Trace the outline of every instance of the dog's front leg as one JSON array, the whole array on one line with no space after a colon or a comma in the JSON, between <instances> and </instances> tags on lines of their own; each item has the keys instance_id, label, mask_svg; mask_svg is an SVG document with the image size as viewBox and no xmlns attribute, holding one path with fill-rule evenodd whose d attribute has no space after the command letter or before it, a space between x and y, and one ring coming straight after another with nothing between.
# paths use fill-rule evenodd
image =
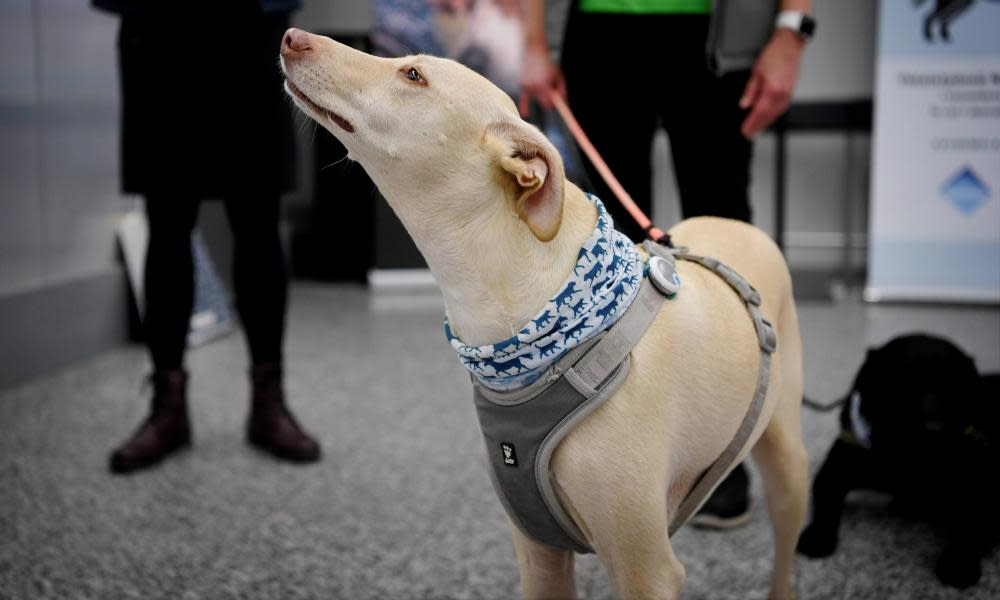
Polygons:
<instances>
[{"instance_id":1,"label":"dog's front leg","mask_svg":"<svg viewBox=\"0 0 1000 600\"><path fill-rule=\"evenodd\" d=\"M527 600L576 600L574 573L574 555L572 551L559 549L539 543L525 536L516 526L511 523L514 544L519 566L523 596Z\"/></svg>"},{"instance_id":2,"label":"dog's front leg","mask_svg":"<svg viewBox=\"0 0 1000 600\"><path fill-rule=\"evenodd\" d=\"M798 552L811 558L822 558L833 554L837 546L840 523L846 496L851 490L876 487L879 480L870 451L838 439L832 447L813 484L813 509L812 522L801 534L797 548Z\"/></svg>"},{"instance_id":3,"label":"dog's front leg","mask_svg":"<svg viewBox=\"0 0 1000 600\"><path fill-rule=\"evenodd\" d=\"M586 523L596 553L615 583L618 597L630 600L676 600L680 598L685 578L685 569L674 552L669 539L666 503L667 492L662 477L647 477L643 479L636 475L628 489L613 485L607 485L595 490L586 498L577 493L575 506Z\"/></svg>"}]
</instances>

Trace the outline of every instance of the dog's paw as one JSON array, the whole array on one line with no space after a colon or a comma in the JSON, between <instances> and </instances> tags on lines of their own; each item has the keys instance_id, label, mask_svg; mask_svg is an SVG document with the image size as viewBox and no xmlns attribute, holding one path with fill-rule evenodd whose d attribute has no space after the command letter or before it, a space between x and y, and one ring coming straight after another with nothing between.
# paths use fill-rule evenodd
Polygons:
<instances>
[{"instance_id":1,"label":"dog's paw","mask_svg":"<svg viewBox=\"0 0 1000 600\"><path fill-rule=\"evenodd\" d=\"M802 532L797 545L797 552L811 558L823 558L832 555L836 549L838 542L838 538L835 532L824 531L814 525L811 525Z\"/></svg>"},{"instance_id":2,"label":"dog's paw","mask_svg":"<svg viewBox=\"0 0 1000 600\"><path fill-rule=\"evenodd\" d=\"M940 581L946 585L960 589L969 587L977 583L981 576L981 566L978 558L968 556L953 550L945 550L938 559L935 571Z\"/></svg>"}]
</instances>

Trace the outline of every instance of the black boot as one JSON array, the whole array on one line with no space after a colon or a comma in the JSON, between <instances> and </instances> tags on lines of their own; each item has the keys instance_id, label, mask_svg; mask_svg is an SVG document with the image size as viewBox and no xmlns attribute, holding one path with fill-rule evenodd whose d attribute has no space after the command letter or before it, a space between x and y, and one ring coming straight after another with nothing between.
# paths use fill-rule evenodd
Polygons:
<instances>
[{"instance_id":1,"label":"black boot","mask_svg":"<svg viewBox=\"0 0 1000 600\"><path fill-rule=\"evenodd\" d=\"M134 434L122 445L113 451L110 457L110 470L115 473L126 473L151 466L178 449L190 444L191 436L187 410L186 395L187 374L182 370L157 371L151 375L153 390L151 413Z\"/></svg>"},{"instance_id":2,"label":"black boot","mask_svg":"<svg viewBox=\"0 0 1000 600\"><path fill-rule=\"evenodd\" d=\"M747 523L750 519L749 486L749 476L745 466L740 464L722 481L699 511L690 521L693 526L716 529L728 529L738 527Z\"/></svg>"},{"instance_id":3,"label":"black boot","mask_svg":"<svg viewBox=\"0 0 1000 600\"><path fill-rule=\"evenodd\" d=\"M247 440L253 445L279 458L291 461L304 463L318 461L321 453L319 444L300 427L285 404L282 386L282 370L278 364L262 364L253 366L251 371L252 395L252 405L247 427Z\"/></svg>"}]
</instances>

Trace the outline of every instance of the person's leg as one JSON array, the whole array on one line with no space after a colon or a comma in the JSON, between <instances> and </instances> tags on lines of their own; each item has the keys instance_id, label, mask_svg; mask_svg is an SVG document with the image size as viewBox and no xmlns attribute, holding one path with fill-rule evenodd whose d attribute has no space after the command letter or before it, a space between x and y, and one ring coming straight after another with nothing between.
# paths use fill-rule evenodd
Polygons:
<instances>
[{"instance_id":1,"label":"person's leg","mask_svg":"<svg viewBox=\"0 0 1000 600\"><path fill-rule=\"evenodd\" d=\"M668 134L683 218L707 215L750 221L749 176L752 143L741 135L740 126L746 113L738 103L748 77L747 72L731 73L720 78L710 71L703 50L708 28L708 17L700 15L672 16L671 33L676 44L696 50L675 53L673 63L678 88L661 95L662 118ZM722 482L691 521L693 525L714 528L732 528L749 521L749 473L741 463Z\"/></svg>"},{"instance_id":2,"label":"person's leg","mask_svg":"<svg viewBox=\"0 0 1000 600\"><path fill-rule=\"evenodd\" d=\"M750 222L752 217L749 199L750 163L752 156L752 142L744 137L739 128L747 112L737 105L749 75L745 72L727 74L721 78L717 78L706 69L702 70L702 78L691 78L704 86L692 97L701 99L676 114L679 118L672 120L668 132L684 218L706 215L722 217ZM750 521L749 475L745 466L741 463L723 481L692 521L705 527L722 529L736 527Z\"/></svg>"},{"instance_id":3,"label":"person's leg","mask_svg":"<svg viewBox=\"0 0 1000 600\"><path fill-rule=\"evenodd\" d=\"M193 256L191 246L191 235L197 218L199 203L197 199L165 196L147 196L146 207L149 226L149 239L146 257L144 278L145 300L144 328L155 371L161 371L181 369L194 298Z\"/></svg>"},{"instance_id":4,"label":"person's leg","mask_svg":"<svg viewBox=\"0 0 1000 600\"><path fill-rule=\"evenodd\" d=\"M280 194L267 192L231 195L224 200L234 239L234 260L233 271L237 307L244 328L252 365L250 372L252 389L251 410L247 431L249 442L280 458L301 462L310 462L319 459L320 447L297 423L284 402L282 352L287 301L288 276L279 232Z\"/></svg>"},{"instance_id":5,"label":"person's leg","mask_svg":"<svg viewBox=\"0 0 1000 600\"><path fill-rule=\"evenodd\" d=\"M566 80L569 103L582 128L622 185L643 211L649 215L652 201L651 162L651 144L656 125L655 105L652 96L644 86L648 76L634 57L644 54L644 35L636 32L635 27L649 28L648 16L601 14L587 14L574 10L569 17L562 54L562 67ZM637 242L646 236L613 195L589 160L584 158L589 190L601 198L615 222L617 228Z\"/></svg>"},{"instance_id":6,"label":"person's leg","mask_svg":"<svg viewBox=\"0 0 1000 600\"><path fill-rule=\"evenodd\" d=\"M752 154L752 142L741 135L740 126L747 113L738 103L749 76L747 71L728 73L719 77L708 69L703 53L689 55L689 60L678 60L676 68L684 89L663 96L663 119L669 136L673 163L684 218L706 215L724 217L748 222L752 219L749 198L750 164ZM688 26L677 28L677 35L688 35L690 47L703 48L708 24L707 17L675 17L690 22Z\"/></svg>"},{"instance_id":7,"label":"person's leg","mask_svg":"<svg viewBox=\"0 0 1000 600\"><path fill-rule=\"evenodd\" d=\"M752 156L752 142L744 137L739 128L747 112L737 105L748 77L748 72L732 73L719 78L704 68L690 78L699 84L687 104L682 104L669 121L668 131L683 217L688 218L705 215L722 217L750 222L752 217L749 199L750 164ZM691 523L710 528L723 529L737 527L748 522L750 517L749 474L745 466L741 463L722 481Z\"/></svg>"},{"instance_id":8,"label":"person's leg","mask_svg":"<svg viewBox=\"0 0 1000 600\"><path fill-rule=\"evenodd\" d=\"M723 217L751 222L751 209L749 199L750 165L753 143L742 135L739 129L746 112L738 107L739 97L747 77L746 73L732 73L719 78L707 73L704 77L703 102L693 103L685 110L677 111L668 128L676 177L684 218L706 215Z\"/></svg>"},{"instance_id":9,"label":"person's leg","mask_svg":"<svg viewBox=\"0 0 1000 600\"><path fill-rule=\"evenodd\" d=\"M191 235L197 216L199 202L194 197L163 195L150 195L146 200L149 234L144 277L145 300L144 329L154 369L151 379L153 390L150 415L127 441L112 452L110 466L113 472L123 473L151 466L190 441L190 429L187 412L186 393L187 376L182 365L193 301L193 263L191 245Z\"/></svg>"},{"instance_id":10,"label":"person's leg","mask_svg":"<svg viewBox=\"0 0 1000 600\"><path fill-rule=\"evenodd\" d=\"M253 364L282 364L282 349L286 316L288 277L284 253L279 234L280 198L277 193L246 193L225 198L225 207L232 231L234 244L233 277L236 295L236 306L242 321Z\"/></svg>"}]
</instances>

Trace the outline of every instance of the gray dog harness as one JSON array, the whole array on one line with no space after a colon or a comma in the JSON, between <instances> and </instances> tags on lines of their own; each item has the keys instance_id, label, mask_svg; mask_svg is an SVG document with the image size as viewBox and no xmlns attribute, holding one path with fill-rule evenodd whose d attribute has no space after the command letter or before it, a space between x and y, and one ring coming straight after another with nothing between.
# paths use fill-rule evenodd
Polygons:
<instances>
[{"instance_id":1,"label":"gray dog harness","mask_svg":"<svg viewBox=\"0 0 1000 600\"><path fill-rule=\"evenodd\" d=\"M680 282L676 275L675 262L678 258L698 263L717 274L736 291L744 302L754 324L761 352L756 390L744 418L731 443L695 483L672 518L668 535L673 535L694 513L732 465L751 434L762 410L769 378L770 356L776 349L776 332L760 311L761 296L749 283L733 270L714 259L689 254L686 248L667 248L647 241L644 246L649 255L647 274L635 299L621 318L608 331L563 355L538 381L520 389L500 392L481 385L473 375L474 401L486 444L491 476L496 492L512 521L528 536L549 546L587 553L592 552L585 538L562 507L553 489L550 467L551 455L565 435L610 397L622 384L630 369L630 353L656 316L663 302L678 292Z\"/></svg>"}]
</instances>

